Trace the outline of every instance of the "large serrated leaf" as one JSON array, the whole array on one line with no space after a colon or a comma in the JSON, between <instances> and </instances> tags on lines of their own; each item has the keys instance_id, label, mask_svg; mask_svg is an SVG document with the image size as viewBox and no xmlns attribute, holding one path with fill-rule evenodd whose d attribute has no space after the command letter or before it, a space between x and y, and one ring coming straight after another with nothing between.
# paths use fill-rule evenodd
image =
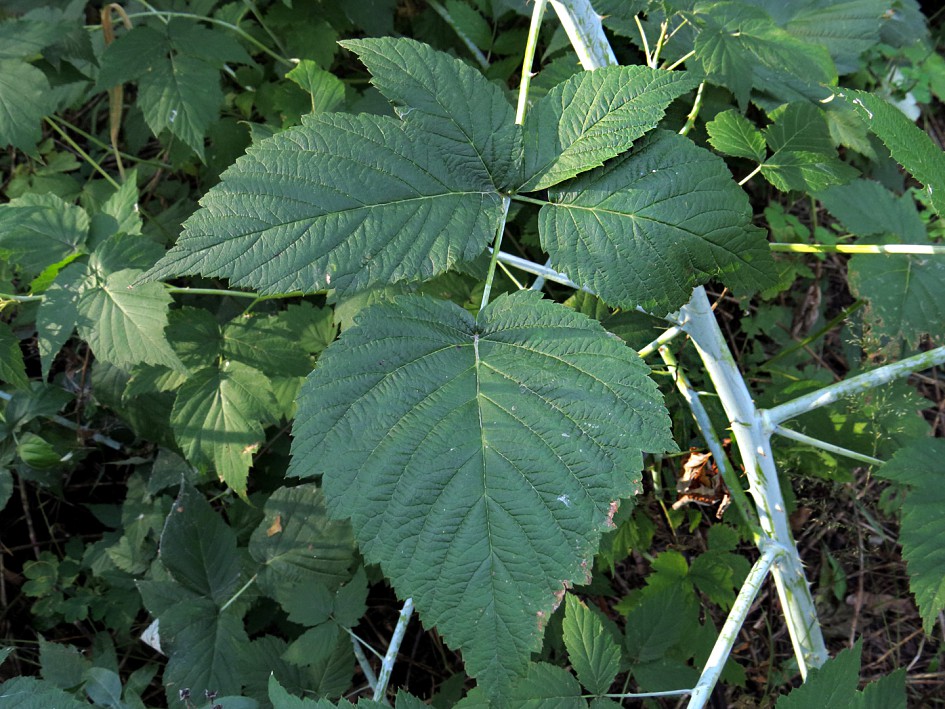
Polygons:
<instances>
[{"instance_id":1,"label":"large serrated leaf","mask_svg":"<svg viewBox=\"0 0 945 709\"><path fill-rule=\"evenodd\" d=\"M882 98L863 91L845 90L841 95L854 106L869 128L888 148L893 158L923 184L930 197L933 208L941 215L945 215L945 154L931 139L928 134L918 128L900 111Z\"/></svg>"},{"instance_id":2,"label":"large serrated leaf","mask_svg":"<svg viewBox=\"0 0 945 709\"><path fill-rule=\"evenodd\" d=\"M569 658L580 682L588 691L596 695L601 695L607 692L620 669L621 652L619 647L605 630L601 621L592 611L573 595L569 594L566 597L566 606L563 624L563 635Z\"/></svg>"},{"instance_id":3,"label":"large serrated leaf","mask_svg":"<svg viewBox=\"0 0 945 709\"><path fill-rule=\"evenodd\" d=\"M521 129L514 124L515 113L501 88L488 80L478 71L456 58L413 40L402 38L346 40L341 45L355 52L372 74L372 83L392 102L399 116L423 133L426 140L436 143L454 171L490 182L497 189L506 188L520 171L521 153Z\"/></svg>"},{"instance_id":4,"label":"large serrated leaf","mask_svg":"<svg viewBox=\"0 0 945 709\"><path fill-rule=\"evenodd\" d=\"M88 703L77 700L74 696L63 691L51 683L32 677L23 676L10 679L0 684L0 705L12 707L19 709L49 709L53 706L57 709L88 709Z\"/></svg>"},{"instance_id":5,"label":"large serrated leaf","mask_svg":"<svg viewBox=\"0 0 945 709\"><path fill-rule=\"evenodd\" d=\"M307 117L303 126L284 131L250 148L201 201L203 207L186 222L183 235L168 253L145 277L154 278L196 273L230 278L231 283L273 293L334 288L345 294L379 283L426 278L447 271L453 264L479 256L493 236L502 216L501 199L489 183L453 174L444 163L444 156L428 147L425 136L405 131L403 123L383 116L320 114Z\"/></svg>"},{"instance_id":6,"label":"large serrated leaf","mask_svg":"<svg viewBox=\"0 0 945 709\"><path fill-rule=\"evenodd\" d=\"M270 420L277 407L270 380L257 370L235 361L227 361L220 367L207 367L196 372L179 388L171 415L171 425L176 439L187 459L196 465L212 467L220 478L239 494L245 496L249 469L252 464L252 457L264 440L262 422Z\"/></svg>"},{"instance_id":7,"label":"large serrated leaf","mask_svg":"<svg viewBox=\"0 0 945 709\"><path fill-rule=\"evenodd\" d=\"M916 599L926 632L931 632L937 618L945 606L945 576L941 573L945 565L945 549L940 542L945 534L945 518L941 515L945 506L945 493L941 484L945 468L945 442L940 439L922 439L898 451L889 462L875 470L876 475L911 487L903 503L900 539L910 579L910 587Z\"/></svg>"},{"instance_id":8,"label":"large serrated leaf","mask_svg":"<svg viewBox=\"0 0 945 709\"><path fill-rule=\"evenodd\" d=\"M681 72L673 72L641 66L608 66L592 71L579 73L554 88L528 112L524 126L524 183L518 191L531 191L543 189L595 167L629 149L634 141L656 126L663 116L666 108L674 99L695 87L699 81Z\"/></svg>"},{"instance_id":9,"label":"large serrated leaf","mask_svg":"<svg viewBox=\"0 0 945 709\"><path fill-rule=\"evenodd\" d=\"M861 55L879 42L881 27L887 19L884 15L890 8L888 0L807 0L803 2L785 3L778 0L770 0L769 4L779 11L792 14L785 27L790 34L812 44L825 46L834 60L839 74L849 74L859 68Z\"/></svg>"},{"instance_id":10,"label":"large serrated leaf","mask_svg":"<svg viewBox=\"0 0 945 709\"><path fill-rule=\"evenodd\" d=\"M539 216L540 238L555 268L568 274L575 282L591 288L611 305L630 308L639 305L660 315L674 310L690 299L692 288L716 277L740 292L752 292L770 281L774 267L763 233L751 226L751 212L745 193L736 185L722 160L681 136L661 131L640 144L632 153L549 192L551 203L543 207Z\"/></svg>"},{"instance_id":11,"label":"large serrated leaf","mask_svg":"<svg viewBox=\"0 0 945 709\"><path fill-rule=\"evenodd\" d=\"M370 308L324 354L303 388L294 431L292 476L320 475L332 514L350 518L365 558L380 564L400 594L413 597L427 625L435 625L449 644L462 649L466 666L494 695L525 670L530 653L538 648L543 626L567 585L584 578L602 530L610 524L614 501L636 492L642 452L674 448L661 400L640 359L592 320L528 292L499 298L475 319L456 304L413 296Z\"/></svg>"}]
</instances>

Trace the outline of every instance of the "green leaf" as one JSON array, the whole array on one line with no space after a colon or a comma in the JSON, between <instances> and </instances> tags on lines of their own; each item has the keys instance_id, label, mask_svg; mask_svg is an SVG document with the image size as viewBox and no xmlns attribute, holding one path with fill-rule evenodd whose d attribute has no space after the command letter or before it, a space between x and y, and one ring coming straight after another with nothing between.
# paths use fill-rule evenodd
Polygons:
<instances>
[{"instance_id":1,"label":"green leaf","mask_svg":"<svg viewBox=\"0 0 945 709\"><path fill-rule=\"evenodd\" d=\"M662 315L676 309L690 299L692 288L716 277L740 292L752 292L770 281L775 270L763 233L751 226L751 210L744 192L735 184L723 161L680 135L660 131L640 144L633 152L548 193L551 203L541 208L539 223L542 244L556 269L568 274L577 283L590 288L611 305L632 308L638 305Z\"/></svg>"},{"instance_id":2,"label":"green leaf","mask_svg":"<svg viewBox=\"0 0 945 709\"><path fill-rule=\"evenodd\" d=\"M674 99L694 88L699 81L682 72L673 72L640 66L608 66L592 71L579 73L554 88L527 113L524 125L525 182L518 191L533 191L543 189L595 167L629 149L634 141L656 126L663 116L666 108Z\"/></svg>"},{"instance_id":3,"label":"green leaf","mask_svg":"<svg viewBox=\"0 0 945 709\"><path fill-rule=\"evenodd\" d=\"M696 23L702 26L695 42L695 57L711 81L732 91L740 108L744 111L753 90L772 95L780 103L802 100L819 100L827 95L828 90L819 86L836 82L836 71L826 49L797 39L776 25L764 11L739 2L714 2L699 6Z\"/></svg>"},{"instance_id":4,"label":"green leaf","mask_svg":"<svg viewBox=\"0 0 945 709\"><path fill-rule=\"evenodd\" d=\"M89 668L85 690L88 696L96 705L116 709L125 709L125 704L121 701L122 691L121 679L115 671L101 667Z\"/></svg>"},{"instance_id":5,"label":"green leaf","mask_svg":"<svg viewBox=\"0 0 945 709\"><path fill-rule=\"evenodd\" d=\"M564 587L583 578L602 531L610 525L614 501L638 490L641 452L673 448L660 398L641 361L595 322L528 291L498 298L477 319L453 303L409 296L363 311L358 323L327 349L303 388L295 426L290 476L321 475L332 514L351 518L361 550L369 561L379 563L402 597L412 596L427 625L436 625L448 644L462 649L467 669L495 694L525 670L531 652L538 649L542 628Z\"/></svg>"},{"instance_id":6,"label":"green leaf","mask_svg":"<svg viewBox=\"0 0 945 709\"><path fill-rule=\"evenodd\" d=\"M206 29L189 20L173 18L158 29L145 26L135 28L108 46L102 57L97 87L100 91L131 80L138 80L137 103L153 133L157 135L166 129L190 147L203 159L204 155L203 139L212 123L217 119L223 95L219 85L219 70L225 62L251 62L250 58L237 42L224 32Z\"/></svg>"},{"instance_id":7,"label":"green leaf","mask_svg":"<svg viewBox=\"0 0 945 709\"><path fill-rule=\"evenodd\" d=\"M269 421L276 406L270 381L259 371L235 361L227 361L220 367L208 367L197 371L179 388L171 415L171 425L178 443L187 459L196 465L212 467L218 476L240 495L245 497L248 474L253 455L265 439L262 422Z\"/></svg>"},{"instance_id":8,"label":"green leaf","mask_svg":"<svg viewBox=\"0 0 945 709\"><path fill-rule=\"evenodd\" d=\"M832 187L816 195L830 213L842 223L843 227L858 236L868 236L880 234L893 234L899 237L902 243L925 243L927 239L925 226L916 208L915 201L911 195L896 196L877 182L859 179L847 184Z\"/></svg>"},{"instance_id":9,"label":"green leaf","mask_svg":"<svg viewBox=\"0 0 945 709\"><path fill-rule=\"evenodd\" d=\"M885 20L884 15L890 8L888 0L808 0L798 3L785 3L773 0L769 4L776 4L781 11L790 13L790 19L784 27L790 34L809 43L826 47L834 61L840 74L850 74L860 67L860 56L880 42L880 29Z\"/></svg>"},{"instance_id":10,"label":"green leaf","mask_svg":"<svg viewBox=\"0 0 945 709\"><path fill-rule=\"evenodd\" d=\"M48 80L42 71L18 59L2 59L0 63L0 145L4 146L11 145L24 152L32 154L36 152L36 144L42 136L41 123L44 116L53 110Z\"/></svg>"},{"instance_id":11,"label":"green leaf","mask_svg":"<svg viewBox=\"0 0 945 709\"><path fill-rule=\"evenodd\" d=\"M83 263L72 263L61 270L40 304L37 314L37 335L43 379L48 376L52 363L62 347L72 335L80 318L77 306L79 297L90 285L88 266Z\"/></svg>"},{"instance_id":12,"label":"green leaf","mask_svg":"<svg viewBox=\"0 0 945 709\"><path fill-rule=\"evenodd\" d=\"M343 104L345 97L345 87L342 81L329 72L320 68L316 62L303 58L296 67L287 72L286 77L297 84L312 96L312 112L328 112L333 111Z\"/></svg>"},{"instance_id":13,"label":"green leaf","mask_svg":"<svg viewBox=\"0 0 945 709\"><path fill-rule=\"evenodd\" d=\"M546 663L531 663L528 667L526 676L515 684L508 696L508 706L512 709L542 709L550 707L557 709L584 709L588 705L581 695L581 689L574 677L565 669Z\"/></svg>"},{"instance_id":14,"label":"green leaf","mask_svg":"<svg viewBox=\"0 0 945 709\"><path fill-rule=\"evenodd\" d=\"M506 188L515 178L520 169L521 151L521 131L514 123L515 113L503 90L476 70L458 59L410 39L383 38L345 41L340 44L355 53L372 74L372 82L393 104L399 116L416 128L425 140L436 146L455 174L468 176L468 180L489 184L498 189Z\"/></svg>"},{"instance_id":15,"label":"green leaf","mask_svg":"<svg viewBox=\"0 0 945 709\"><path fill-rule=\"evenodd\" d=\"M195 273L229 278L234 285L256 288L265 293L310 292L331 287L346 294L383 282L428 278L482 253L493 236L503 214L500 197L489 184L450 172L441 153L431 150L426 136L405 131L403 124L391 118L363 115L319 114L303 118L304 125L278 134L250 148L202 200L203 208L188 220L180 240L145 277L154 278Z\"/></svg>"},{"instance_id":16,"label":"green leaf","mask_svg":"<svg viewBox=\"0 0 945 709\"><path fill-rule=\"evenodd\" d=\"M659 661L686 638L698 625L699 606L695 601L691 587L688 583L676 581L662 585L650 585L640 592L641 600L628 613L625 634L625 644L633 666L639 666Z\"/></svg>"},{"instance_id":17,"label":"green leaf","mask_svg":"<svg viewBox=\"0 0 945 709\"><path fill-rule=\"evenodd\" d=\"M37 274L47 267L81 251L89 230L89 221L86 212L78 206L68 204L54 194L27 193L23 196L12 200L6 205L0 205L0 257L6 256L30 275Z\"/></svg>"},{"instance_id":18,"label":"green leaf","mask_svg":"<svg viewBox=\"0 0 945 709\"><path fill-rule=\"evenodd\" d=\"M852 180L858 174L855 169L839 160L823 113L810 103L792 103L774 113L775 122L765 130L765 138L773 154L763 163L761 172L774 186L783 191L796 190L814 192Z\"/></svg>"},{"instance_id":19,"label":"green leaf","mask_svg":"<svg viewBox=\"0 0 945 709\"><path fill-rule=\"evenodd\" d=\"M445 4L452 22L451 24L458 33L462 33L480 49L487 50L492 46L493 38L493 31L490 25L477 10L461 0L446 0Z\"/></svg>"},{"instance_id":20,"label":"green leaf","mask_svg":"<svg viewBox=\"0 0 945 709\"><path fill-rule=\"evenodd\" d=\"M8 469L4 467L0 467L0 512L2 512L8 503L13 491L13 480L12 475ZM0 650L0 661L2 661L2 650Z\"/></svg>"},{"instance_id":21,"label":"green leaf","mask_svg":"<svg viewBox=\"0 0 945 709\"><path fill-rule=\"evenodd\" d=\"M931 139L928 134L918 128L896 108L881 98L866 92L845 89L840 95L852 104L869 128L886 146L895 160L925 186L933 207L938 214L945 215L945 154Z\"/></svg>"},{"instance_id":22,"label":"green leaf","mask_svg":"<svg viewBox=\"0 0 945 709\"><path fill-rule=\"evenodd\" d=\"M843 650L819 668L812 669L804 684L787 695L779 698L776 704L777 709L833 709L838 706L853 709L880 708L905 709L905 689L902 672L871 684L862 693L858 689L862 641L858 640L853 648ZM879 704L880 699L889 703Z\"/></svg>"},{"instance_id":23,"label":"green leaf","mask_svg":"<svg viewBox=\"0 0 945 709\"><path fill-rule=\"evenodd\" d=\"M298 337L286 321L278 316L242 317L229 323L223 329L223 352L225 356L255 368L270 376L304 376L312 370L311 362L305 351L293 345ZM294 346L273 346L278 342L290 343Z\"/></svg>"},{"instance_id":24,"label":"green leaf","mask_svg":"<svg viewBox=\"0 0 945 709\"><path fill-rule=\"evenodd\" d=\"M350 577L349 570L354 560L354 545L349 523L329 520L321 490L314 483L280 489L270 496L265 505L263 519L253 533L249 545L249 552L256 561L265 566L259 573L260 584L265 588L274 589L285 583L321 584L330 589L336 589Z\"/></svg>"},{"instance_id":25,"label":"green leaf","mask_svg":"<svg viewBox=\"0 0 945 709\"><path fill-rule=\"evenodd\" d=\"M57 709L88 709L89 705L76 699L51 683L32 677L15 677L0 684L0 703L18 709L49 709L53 707Z\"/></svg>"},{"instance_id":26,"label":"green leaf","mask_svg":"<svg viewBox=\"0 0 945 709\"><path fill-rule=\"evenodd\" d=\"M889 462L875 470L876 475L910 487L903 504L900 538L910 580L910 588L915 596L926 632L931 632L938 616L945 607L945 576L940 572L945 566L945 550L939 542L945 532L945 518L941 513L945 500L945 494L941 485L945 455L945 441L938 439L921 439L897 451Z\"/></svg>"},{"instance_id":27,"label":"green leaf","mask_svg":"<svg viewBox=\"0 0 945 709\"><path fill-rule=\"evenodd\" d=\"M144 363L164 365L182 371L183 366L164 337L168 308L173 298L160 283L147 283L131 287L141 272L132 268L110 274L101 286L86 288L79 297L75 307L79 315L78 326L79 333L89 344L97 358L121 367Z\"/></svg>"},{"instance_id":28,"label":"green leaf","mask_svg":"<svg viewBox=\"0 0 945 709\"><path fill-rule=\"evenodd\" d=\"M851 291L858 297L869 301L868 320L871 333L882 346L888 337L888 346L895 350L903 339L912 346L917 346L923 335L930 333L933 341L939 341L945 331L945 301L939 296L945 277L945 258L939 255L909 254L865 254L853 256L848 263L848 278ZM921 245L929 243L925 236L914 241Z\"/></svg>"},{"instance_id":29,"label":"green leaf","mask_svg":"<svg viewBox=\"0 0 945 709\"><path fill-rule=\"evenodd\" d=\"M6 323L0 322L0 381L15 387L24 389L28 387L29 383L26 371L19 339Z\"/></svg>"},{"instance_id":30,"label":"green leaf","mask_svg":"<svg viewBox=\"0 0 945 709\"><path fill-rule=\"evenodd\" d=\"M92 666L90 662L75 646L59 643L49 642L40 637L39 642L39 651L40 669L43 679L62 689L72 689L78 687L83 681L85 672Z\"/></svg>"},{"instance_id":31,"label":"green leaf","mask_svg":"<svg viewBox=\"0 0 945 709\"><path fill-rule=\"evenodd\" d=\"M601 695L607 692L613 683L620 668L621 653L619 648L604 628L600 619L571 593L566 598L566 606L563 627L564 640L572 666L581 684L591 693Z\"/></svg>"},{"instance_id":32,"label":"green leaf","mask_svg":"<svg viewBox=\"0 0 945 709\"><path fill-rule=\"evenodd\" d=\"M38 470L46 470L58 467L62 462L62 455L50 443L40 436L30 432L21 435L17 443L16 451L21 460L27 465Z\"/></svg>"},{"instance_id":33,"label":"green leaf","mask_svg":"<svg viewBox=\"0 0 945 709\"><path fill-rule=\"evenodd\" d=\"M746 118L736 110L732 109L717 115L713 120L705 125L709 136L709 142L717 151L730 156L746 158L758 162L763 162L766 154L765 141L761 132Z\"/></svg>"},{"instance_id":34,"label":"green leaf","mask_svg":"<svg viewBox=\"0 0 945 709\"><path fill-rule=\"evenodd\" d=\"M190 485L182 485L180 492L171 509L161 537L160 558L174 579L184 587L213 601L219 606L230 599L240 580L240 558L237 552L235 533L213 510L204 497Z\"/></svg>"}]
</instances>

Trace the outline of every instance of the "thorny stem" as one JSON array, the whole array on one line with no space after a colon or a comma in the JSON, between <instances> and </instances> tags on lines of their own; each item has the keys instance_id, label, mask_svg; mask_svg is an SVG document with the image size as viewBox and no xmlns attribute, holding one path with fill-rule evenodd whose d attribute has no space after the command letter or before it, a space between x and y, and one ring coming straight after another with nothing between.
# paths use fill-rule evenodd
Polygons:
<instances>
[{"instance_id":1,"label":"thorny stem","mask_svg":"<svg viewBox=\"0 0 945 709\"><path fill-rule=\"evenodd\" d=\"M386 690L398 651L414 608L412 599L408 598L404 603L396 626L392 635L388 649L384 657L373 696L374 701L379 701L386 695Z\"/></svg>"},{"instance_id":2,"label":"thorny stem","mask_svg":"<svg viewBox=\"0 0 945 709\"><path fill-rule=\"evenodd\" d=\"M688 134L693 127L701 109L703 101L703 96L705 85L705 80L698 85L695 99L692 108L688 114L686 122L679 131L679 134L684 136Z\"/></svg>"},{"instance_id":3,"label":"thorny stem","mask_svg":"<svg viewBox=\"0 0 945 709\"><path fill-rule=\"evenodd\" d=\"M700 394L692 388L684 372L679 368L677 360L669 348L664 345L659 348L659 353L666 364L678 389L688 404L698 427L712 454L716 464L735 505L752 534L754 542L758 544L766 537L759 524L752 505L744 491L741 482L731 466L710 418L700 399Z\"/></svg>"}]
</instances>

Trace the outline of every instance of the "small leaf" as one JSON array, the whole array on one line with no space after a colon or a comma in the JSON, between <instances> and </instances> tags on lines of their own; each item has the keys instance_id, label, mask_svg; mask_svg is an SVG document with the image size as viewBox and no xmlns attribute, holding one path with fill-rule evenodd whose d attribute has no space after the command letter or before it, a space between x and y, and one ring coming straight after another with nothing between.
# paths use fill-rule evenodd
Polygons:
<instances>
[{"instance_id":1,"label":"small leaf","mask_svg":"<svg viewBox=\"0 0 945 709\"><path fill-rule=\"evenodd\" d=\"M454 173L470 175L470 180L487 182L499 190L507 186L520 169L521 129L514 124L514 111L503 90L467 64L456 58L410 39L381 38L343 41L342 46L355 52L372 74L372 82L384 96L392 102L399 116L418 129L424 140L436 145Z\"/></svg>"},{"instance_id":2,"label":"small leaf","mask_svg":"<svg viewBox=\"0 0 945 709\"><path fill-rule=\"evenodd\" d=\"M381 566L402 597L412 596L427 625L436 625L447 642L462 649L467 668L490 692L499 693L526 668L531 651L537 650L543 625L566 585L584 579L601 531L609 525L613 502L636 491L642 451L673 447L660 399L640 359L591 320L528 291L496 299L477 320L454 303L413 296L371 308L326 351L303 388L295 426L290 476L321 476L332 514L351 518L363 555Z\"/></svg>"},{"instance_id":3,"label":"small leaf","mask_svg":"<svg viewBox=\"0 0 945 709\"><path fill-rule=\"evenodd\" d=\"M251 536L249 550L252 557L264 566L259 575L259 579L264 588L274 589L281 584L292 582L319 583L334 591L350 577L349 570L354 560L354 545L349 523L329 520L321 490L314 483L291 487L280 488L269 497L264 508L264 518ZM277 534L269 534L277 517L282 529Z\"/></svg>"},{"instance_id":4,"label":"small leaf","mask_svg":"<svg viewBox=\"0 0 945 709\"><path fill-rule=\"evenodd\" d=\"M945 215L945 154L931 139L928 134L918 128L896 108L881 98L863 91L845 90L841 95L854 106L869 128L888 148L893 158L923 184L931 199L932 206L938 214Z\"/></svg>"},{"instance_id":5,"label":"small leaf","mask_svg":"<svg viewBox=\"0 0 945 709\"><path fill-rule=\"evenodd\" d=\"M763 233L751 226L751 210L744 192L733 182L724 161L681 136L661 131L642 142L633 152L549 192L551 202L542 208L538 218L542 243L556 269L568 274L576 283L589 287L611 305L629 308L640 306L661 315L677 309L690 298L692 288L716 277L740 292L751 292L767 284L774 274L773 263Z\"/></svg>"},{"instance_id":6,"label":"small leaf","mask_svg":"<svg viewBox=\"0 0 945 709\"><path fill-rule=\"evenodd\" d=\"M342 81L332 74L319 67L317 63L311 60L304 59L295 67L288 72L285 76L297 84L312 96L312 112L326 112L333 111L344 103L345 93L345 87Z\"/></svg>"},{"instance_id":7,"label":"small leaf","mask_svg":"<svg viewBox=\"0 0 945 709\"><path fill-rule=\"evenodd\" d=\"M585 709L587 704L581 695L581 688L570 673L565 669L546 663L531 663L528 667L526 676L514 685L508 697L508 706L512 709L542 709L546 707L554 707L558 709Z\"/></svg>"},{"instance_id":8,"label":"small leaf","mask_svg":"<svg viewBox=\"0 0 945 709\"><path fill-rule=\"evenodd\" d=\"M365 115L318 114L304 118L304 126L288 129L251 147L202 200L203 207L185 223L185 232L165 257L146 275L147 279L195 273L229 278L234 285L253 287L265 293L308 292L331 288L346 294L384 282L427 278L446 271L458 261L471 260L484 251L502 216L501 198L489 184L452 173L444 163L445 156L429 148L426 136L405 132L403 124L390 118Z\"/></svg>"},{"instance_id":9,"label":"small leaf","mask_svg":"<svg viewBox=\"0 0 945 709\"><path fill-rule=\"evenodd\" d=\"M945 455L945 441L938 439L921 439L897 451L889 462L875 470L876 475L910 487L903 504L900 538L910 580L910 588L915 596L926 632L931 632L940 613L945 607L945 576L940 572L945 566L945 550L939 542L945 532L945 518L941 513L945 500L945 494L941 485Z\"/></svg>"},{"instance_id":10,"label":"small leaf","mask_svg":"<svg viewBox=\"0 0 945 709\"><path fill-rule=\"evenodd\" d=\"M869 236L881 234L892 234L897 236L902 243L923 243L927 241L926 229L916 207L915 200L910 194L896 196L878 182L859 178L845 185L834 186L816 195L830 213L842 223L843 227L858 236Z\"/></svg>"},{"instance_id":11,"label":"small leaf","mask_svg":"<svg viewBox=\"0 0 945 709\"><path fill-rule=\"evenodd\" d=\"M38 348L40 356L42 377L47 378L55 357L72 335L80 318L77 306L79 297L91 286L87 264L81 263L72 263L61 270L45 294L44 300L40 303L36 319Z\"/></svg>"},{"instance_id":12,"label":"small leaf","mask_svg":"<svg viewBox=\"0 0 945 709\"><path fill-rule=\"evenodd\" d=\"M761 132L746 118L735 110L731 109L717 115L713 120L706 124L710 143L715 149L724 154L736 157L742 157L758 162L763 162L766 154L765 141Z\"/></svg>"},{"instance_id":13,"label":"small leaf","mask_svg":"<svg viewBox=\"0 0 945 709\"><path fill-rule=\"evenodd\" d=\"M232 529L215 513L206 500L198 491L187 485L183 485L173 505L161 536L160 557L164 565L178 583L196 593L213 600L218 606L228 601L235 590L240 578L240 560L236 548L236 538Z\"/></svg>"},{"instance_id":14,"label":"small leaf","mask_svg":"<svg viewBox=\"0 0 945 709\"><path fill-rule=\"evenodd\" d=\"M253 455L265 439L262 422L270 420L276 405L270 381L259 371L235 361L226 361L221 368L209 367L196 371L179 389L171 415L171 425L177 441L188 460L197 465L212 467L218 476L240 495L245 496L249 468L252 464Z\"/></svg>"},{"instance_id":15,"label":"small leaf","mask_svg":"<svg viewBox=\"0 0 945 709\"><path fill-rule=\"evenodd\" d=\"M121 679L115 671L101 667L93 667L88 670L85 688L86 694L96 705L113 709L125 709L125 704L121 701L122 691Z\"/></svg>"},{"instance_id":16,"label":"small leaf","mask_svg":"<svg viewBox=\"0 0 945 709\"><path fill-rule=\"evenodd\" d=\"M164 365L181 371L184 367L171 349L164 335L171 296L160 283L148 283L131 287L141 272L132 268L109 275L103 285L84 289L79 297L76 306L79 316L78 327L80 335L85 338L98 358L120 367L143 363Z\"/></svg>"},{"instance_id":17,"label":"small leaf","mask_svg":"<svg viewBox=\"0 0 945 709\"><path fill-rule=\"evenodd\" d=\"M85 672L91 667L90 661L74 646L61 643L49 642L40 637L39 642L39 649L40 671L43 679L62 689L72 689L78 687L83 681Z\"/></svg>"},{"instance_id":18,"label":"small leaf","mask_svg":"<svg viewBox=\"0 0 945 709\"><path fill-rule=\"evenodd\" d=\"M9 145L30 154L36 153L36 144L42 136L41 123L44 116L55 108L51 100L49 83L44 73L35 67L17 59L1 59L0 64L0 145L5 146Z\"/></svg>"},{"instance_id":19,"label":"small leaf","mask_svg":"<svg viewBox=\"0 0 945 709\"><path fill-rule=\"evenodd\" d=\"M49 709L53 707L57 709L88 709L89 705L85 702L81 702L51 683L32 677L15 677L0 684L0 701L4 702L17 709Z\"/></svg>"},{"instance_id":20,"label":"small leaf","mask_svg":"<svg viewBox=\"0 0 945 709\"><path fill-rule=\"evenodd\" d=\"M81 252L89 229L89 218L82 208L65 202L54 194L27 193L23 196L9 201L6 205L0 205L0 256L5 256L31 275L39 273L48 266L59 262L68 257Z\"/></svg>"},{"instance_id":21,"label":"small leaf","mask_svg":"<svg viewBox=\"0 0 945 709\"><path fill-rule=\"evenodd\" d=\"M605 694L613 683L620 668L621 653L619 648L604 628L599 618L571 593L566 598L566 606L563 628L564 641L573 667L581 684L590 692L597 695Z\"/></svg>"},{"instance_id":22,"label":"small leaf","mask_svg":"<svg viewBox=\"0 0 945 709\"><path fill-rule=\"evenodd\" d=\"M608 66L592 71L582 72L555 87L528 112L524 125L525 165L525 181L518 191L534 191L546 188L595 167L629 149L634 141L656 126L663 117L666 107L676 98L696 87L699 81L682 72L673 72L640 66Z\"/></svg>"},{"instance_id":23,"label":"small leaf","mask_svg":"<svg viewBox=\"0 0 945 709\"><path fill-rule=\"evenodd\" d=\"M29 384L19 340L9 326L5 322L0 322L0 380L16 388L27 388Z\"/></svg>"}]
</instances>

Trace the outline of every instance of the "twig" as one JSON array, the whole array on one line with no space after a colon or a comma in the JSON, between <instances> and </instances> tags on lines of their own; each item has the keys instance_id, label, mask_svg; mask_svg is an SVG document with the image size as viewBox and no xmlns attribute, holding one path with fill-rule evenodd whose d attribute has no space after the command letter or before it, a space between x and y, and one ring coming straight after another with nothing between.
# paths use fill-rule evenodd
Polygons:
<instances>
[{"instance_id":1,"label":"twig","mask_svg":"<svg viewBox=\"0 0 945 709\"><path fill-rule=\"evenodd\" d=\"M396 626L392 635L389 647L384 657L373 696L373 701L379 701L386 695L386 690L398 651L414 608L412 598L408 598L404 603Z\"/></svg>"}]
</instances>

